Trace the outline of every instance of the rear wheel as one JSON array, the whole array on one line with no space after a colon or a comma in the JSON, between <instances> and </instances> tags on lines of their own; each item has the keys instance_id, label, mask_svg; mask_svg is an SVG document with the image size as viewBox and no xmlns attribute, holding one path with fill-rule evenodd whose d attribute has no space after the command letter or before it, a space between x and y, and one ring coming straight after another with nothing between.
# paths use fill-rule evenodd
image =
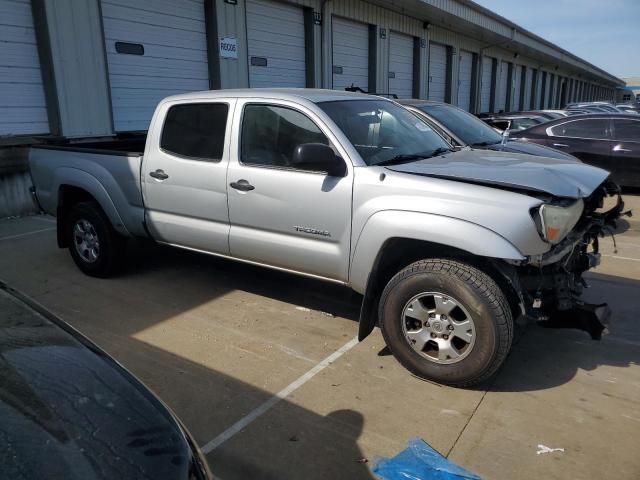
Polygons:
<instances>
[{"instance_id":1,"label":"rear wheel","mask_svg":"<svg viewBox=\"0 0 640 480\"><path fill-rule=\"evenodd\" d=\"M122 263L126 244L126 240L116 232L98 204L94 202L81 202L73 206L65 222L65 227L70 253L75 263L85 274L96 277L109 277L118 270Z\"/></svg>"},{"instance_id":2,"label":"rear wheel","mask_svg":"<svg viewBox=\"0 0 640 480\"><path fill-rule=\"evenodd\" d=\"M422 260L410 265L394 276L383 291L380 302L380 314L383 335L387 344L399 362L417 376L444 384L463 387L480 383L494 374L504 361L509 351L513 337L513 321L507 299L493 279L476 268L461 262L443 259Z\"/></svg>"}]
</instances>

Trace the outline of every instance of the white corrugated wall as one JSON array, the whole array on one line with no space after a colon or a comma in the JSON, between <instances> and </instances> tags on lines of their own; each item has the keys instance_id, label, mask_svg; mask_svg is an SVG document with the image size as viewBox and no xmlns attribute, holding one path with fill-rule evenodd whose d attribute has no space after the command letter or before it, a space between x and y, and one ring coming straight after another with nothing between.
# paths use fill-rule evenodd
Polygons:
<instances>
[{"instance_id":1,"label":"white corrugated wall","mask_svg":"<svg viewBox=\"0 0 640 480\"><path fill-rule=\"evenodd\" d=\"M29 0L0 0L0 135L42 134L49 132L48 120L33 19Z\"/></svg>"},{"instance_id":2,"label":"white corrugated wall","mask_svg":"<svg viewBox=\"0 0 640 480\"><path fill-rule=\"evenodd\" d=\"M200 0L157 0L150 2L143 0L102 0L102 10L112 104L115 131L146 130L156 105L164 97L174 94L209 89L209 81L204 12L204 3ZM127 42L144 46L144 55L123 54L116 51L116 42Z\"/></svg>"}]
</instances>

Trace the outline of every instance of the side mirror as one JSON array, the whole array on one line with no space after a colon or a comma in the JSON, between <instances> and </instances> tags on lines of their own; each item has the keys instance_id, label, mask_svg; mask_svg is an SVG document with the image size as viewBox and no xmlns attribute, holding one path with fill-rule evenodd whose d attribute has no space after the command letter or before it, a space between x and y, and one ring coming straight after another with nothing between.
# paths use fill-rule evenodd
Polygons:
<instances>
[{"instance_id":1,"label":"side mirror","mask_svg":"<svg viewBox=\"0 0 640 480\"><path fill-rule=\"evenodd\" d=\"M304 170L325 171L329 176L342 177L346 176L347 170L344 160L336 155L329 145L318 143L299 144L294 151L292 159L291 166Z\"/></svg>"}]
</instances>

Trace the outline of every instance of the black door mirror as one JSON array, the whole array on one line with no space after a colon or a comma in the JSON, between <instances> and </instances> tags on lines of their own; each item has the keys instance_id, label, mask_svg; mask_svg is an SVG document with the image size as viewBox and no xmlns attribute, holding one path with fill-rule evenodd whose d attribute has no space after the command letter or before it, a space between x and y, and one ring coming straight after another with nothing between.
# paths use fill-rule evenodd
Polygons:
<instances>
[{"instance_id":1,"label":"black door mirror","mask_svg":"<svg viewBox=\"0 0 640 480\"><path fill-rule=\"evenodd\" d=\"M294 151L291 165L295 168L303 170L324 171L330 176L341 177L346 176L347 170L344 160L335 154L331 147L327 145L319 143L307 143L298 145Z\"/></svg>"}]
</instances>

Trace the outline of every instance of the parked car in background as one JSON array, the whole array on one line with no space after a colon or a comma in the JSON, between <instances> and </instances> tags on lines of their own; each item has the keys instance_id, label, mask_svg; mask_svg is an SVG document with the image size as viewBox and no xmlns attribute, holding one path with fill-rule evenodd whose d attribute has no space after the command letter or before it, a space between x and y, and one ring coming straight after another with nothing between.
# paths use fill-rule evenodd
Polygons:
<instances>
[{"instance_id":1,"label":"parked car in background","mask_svg":"<svg viewBox=\"0 0 640 480\"><path fill-rule=\"evenodd\" d=\"M568 112L565 110L550 110L546 109L548 110L541 110L542 113L550 115L555 119L555 118L559 118L568 116Z\"/></svg>"},{"instance_id":2,"label":"parked car in background","mask_svg":"<svg viewBox=\"0 0 640 480\"><path fill-rule=\"evenodd\" d=\"M616 107L619 110L626 113L631 113L640 114L640 109L637 105L625 104L617 104Z\"/></svg>"},{"instance_id":3,"label":"parked car in background","mask_svg":"<svg viewBox=\"0 0 640 480\"><path fill-rule=\"evenodd\" d=\"M567 109L585 109L592 112L607 112L618 113L621 111L611 104L607 102L598 101L596 102L589 102L575 103L571 103L567 105Z\"/></svg>"},{"instance_id":4,"label":"parked car in background","mask_svg":"<svg viewBox=\"0 0 640 480\"><path fill-rule=\"evenodd\" d=\"M493 114L481 117L482 121L483 121L500 133L504 132L505 130L514 131L524 130L546 122L550 120L550 119L538 114L522 114L516 113L512 114L506 113L504 114Z\"/></svg>"},{"instance_id":5,"label":"parked car in background","mask_svg":"<svg viewBox=\"0 0 640 480\"><path fill-rule=\"evenodd\" d=\"M513 137L559 149L575 156L587 163L609 170L611 174L611 178L620 185L636 187L640 186L640 117L636 114L616 113L601 113L575 116L557 120L522 131L513 133Z\"/></svg>"},{"instance_id":6,"label":"parked car in background","mask_svg":"<svg viewBox=\"0 0 640 480\"><path fill-rule=\"evenodd\" d=\"M567 153L548 147L518 140L505 139L492 128L472 114L458 107L442 102L415 99L407 100L402 99L398 102L425 120L450 143L457 147L469 146L473 148L520 153L553 158L576 160L576 158Z\"/></svg>"},{"instance_id":7,"label":"parked car in background","mask_svg":"<svg viewBox=\"0 0 640 480\"><path fill-rule=\"evenodd\" d=\"M167 406L136 378L106 353L63 321L0 282L0 423L0 478L27 480L54 479L77 480L131 480L135 479L206 480L211 478L207 465L194 440Z\"/></svg>"}]
</instances>

